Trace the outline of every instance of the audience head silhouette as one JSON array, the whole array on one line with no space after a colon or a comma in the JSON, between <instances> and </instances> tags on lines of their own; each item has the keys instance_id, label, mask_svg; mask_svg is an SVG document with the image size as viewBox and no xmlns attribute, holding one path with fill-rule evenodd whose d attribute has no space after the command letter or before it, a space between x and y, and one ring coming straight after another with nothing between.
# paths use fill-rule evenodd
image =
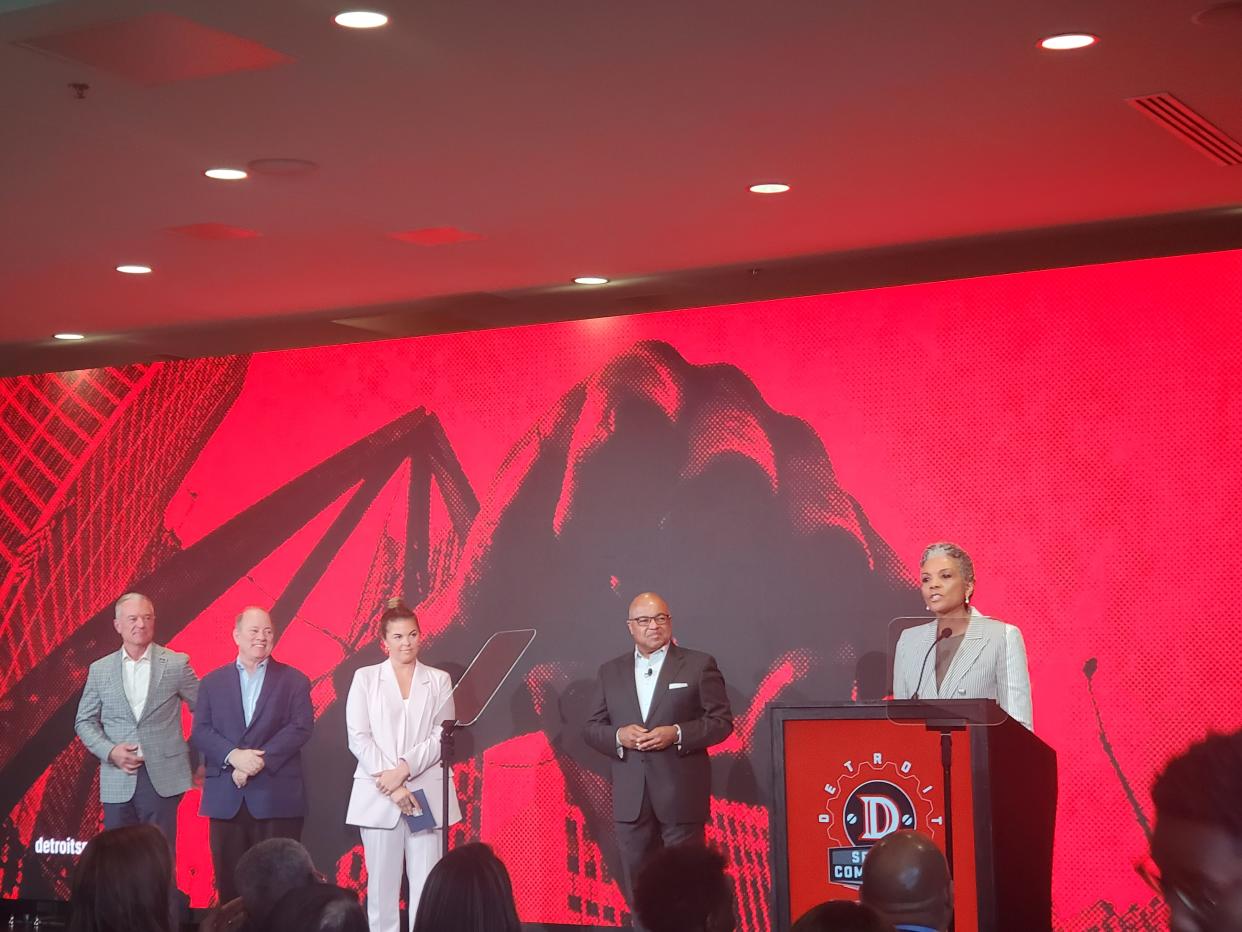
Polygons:
<instances>
[{"instance_id":1,"label":"audience head silhouette","mask_svg":"<svg viewBox=\"0 0 1242 932\"><path fill-rule=\"evenodd\" d=\"M914 831L899 831L886 836L870 849L864 862L861 901L873 908L892 925L918 925L942 931L948 929L952 911L952 885L945 856L929 837Z\"/></svg>"},{"instance_id":2,"label":"audience head silhouette","mask_svg":"<svg viewBox=\"0 0 1242 932\"><path fill-rule=\"evenodd\" d=\"M70 898L71 915L68 928L73 932L170 932L174 927L172 912L172 866L170 850L164 835L152 825L143 824L106 830L95 837L86 845L73 876Z\"/></svg>"},{"instance_id":3,"label":"audience head silhouette","mask_svg":"<svg viewBox=\"0 0 1242 932\"><path fill-rule=\"evenodd\" d=\"M659 849L651 855L640 870L636 879L634 897L638 919L649 932L733 932L736 927L733 910L732 885L727 875L725 858L717 851L696 842Z\"/></svg>"},{"instance_id":4,"label":"audience head silhouette","mask_svg":"<svg viewBox=\"0 0 1242 932\"><path fill-rule=\"evenodd\" d=\"M304 888L316 883L318 879L312 860L306 848L297 841L286 838L272 838L260 842L243 854L236 864L234 875L235 885L248 917L247 928L258 928L275 905L290 891Z\"/></svg>"},{"instance_id":5,"label":"audience head silhouette","mask_svg":"<svg viewBox=\"0 0 1242 932\"><path fill-rule=\"evenodd\" d=\"M317 883L286 892L269 911L264 926L265 932L368 932L367 914L360 904L356 892L328 883Z\"/></svg>"},{"instance_id":6,"label":"audience head silhouette","mask_svg":"<svg viewBox=\"0 0 1242 932\"><path fill-rule=\"evenodd\" d=\"M1150 850L1159 874L1151 878L1170 907L1170 929L1175 932L1242 932L1242 803L1242 730L1228 735L1211 734L1169 762L1154 782L1152 794L1157 816Z\"/></svg>"},{"instance_id":7,"label":"audience head silhouette","mask_svg":"<svg viewBox=\"0 0 1242 932\"><path fill-rule=\"evenodd\" d=\"M453 849L434 866L427 878L413 923L413 932L520 932L521 925L518 919L510 877L505 867L487 844L471 843Z\"/></svg>"},{"instance_id":8,"label":"audience head silhouette","mask_svg":"<svg viewBox=\"0 0 1242 932\"><path fill-rule=\"evenodd\" d=\"M813 907L799 918L791 928L791 932L893 932L893 927L872 908L860 903L848 901L829 901Z\"/></svg>"}]
</instances>

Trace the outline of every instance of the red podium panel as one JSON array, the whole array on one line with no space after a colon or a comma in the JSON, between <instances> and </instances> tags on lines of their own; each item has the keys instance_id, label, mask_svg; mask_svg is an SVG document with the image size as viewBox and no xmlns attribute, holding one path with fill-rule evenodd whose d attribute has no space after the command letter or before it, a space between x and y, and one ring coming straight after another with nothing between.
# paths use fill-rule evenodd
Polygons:
<instances>
[{"instance_id":1,"label":"red podium panel","mask_svg":"<svg viewBox=\"0 0 1242 932\"><path fill-rule=\"evenodd\" d=\"M816 706L777 706L773 711L774 805L772 831L776 929L788 929L793 919L826 899L857 899L865 853L881 837L898 829L918 829L946 849L944 772L941 757L942 730L951 742L951 769L956 932L1048 930L1051 923L1051 846L1056 792L1055 755L1016 721L984 726L969 723L998 719L996 705L985 700L950 700L909 712L912 720L892 721L886 704L828 704Z\"/></svg>"}]
</instances>

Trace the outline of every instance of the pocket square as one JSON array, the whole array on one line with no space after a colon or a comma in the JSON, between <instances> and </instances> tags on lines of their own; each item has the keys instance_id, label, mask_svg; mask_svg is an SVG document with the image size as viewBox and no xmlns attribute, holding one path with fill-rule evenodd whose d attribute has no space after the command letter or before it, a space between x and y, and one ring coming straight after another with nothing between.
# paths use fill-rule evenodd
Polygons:
<instances>
[{"instance_id":1,"label":"pocket square","mask_svg":"<svg viewBox=\"0 0 1242 932\"><path fill-rule=\"evenodd\" d=\"M668 688L671 690L672 689L686 688L690 684L682 682L678 682L674 683L670 683Z\"/></svg>"}]
</instances>

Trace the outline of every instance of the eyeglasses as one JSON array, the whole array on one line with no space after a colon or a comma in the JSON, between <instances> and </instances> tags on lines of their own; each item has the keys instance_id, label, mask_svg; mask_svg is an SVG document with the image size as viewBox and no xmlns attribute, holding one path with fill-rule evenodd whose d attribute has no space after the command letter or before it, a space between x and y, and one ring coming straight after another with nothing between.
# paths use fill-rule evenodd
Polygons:
<instances>
[{"instance_id":1,"label":"eyeglasses","mask_svg":"<svg viewBox=\"0 0 1242 932\"><path fill-rule=\"evenodd\" d=\"M654 616L642 616L628 619L628 621L636 625L641 628L662 627L668 624L671 620L671 616L666 613L661 613Z\"/></svg>"},{"instance_id":2,"label":"eyeglasses","mask_svg":"<svg viewBox=\"0 0 1242 932\"><path fill-rule=\"evenodd\" d=\"M1150 858L1145 858L1135 864L1135 869L1142 880L1165 900L1171 906L1175 904L1185 909L1196 921L1208 925L1219 906L1220 900L1214 892L1202 889L1192 889L1169 882L1160 873Z\"/></svg>"}]
</instances>

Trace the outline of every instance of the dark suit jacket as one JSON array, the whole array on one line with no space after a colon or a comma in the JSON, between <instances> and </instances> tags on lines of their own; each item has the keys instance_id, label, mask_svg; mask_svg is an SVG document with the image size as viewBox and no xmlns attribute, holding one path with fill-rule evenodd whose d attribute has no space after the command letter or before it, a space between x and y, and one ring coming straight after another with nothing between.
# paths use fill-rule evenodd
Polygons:
<instances>
[{"instance_id":1,"label":"dark suit jacket","mask_svg":"<svg viewBox=\"0 0 1242 932\"><path fill-rule=\"evenodd\" d=\"M583 734L588 744L612 759L614 819L625 823L638 820L645 786L657 819L663 823L705 822L709 819L711 775L707 748L726 739L732 731L732 714L727 698L724 680L712 656L670 644L658 678L646 721L642 721L635 682L633 650L604 664L599 670L595 701ZM656 753L625 749L618 758L616 732L619 727L640 722L647 727L680 725L683 742ZM686 684L670 690L671 684Z\"/></svg>"},{"instance_id":2,"label":"dark suit jacket","mask_svg":"<svg viewBox=\"0 0 1242 932\"><path fill-rule=\"evenodd\" d=\"M233 661L211 672L201 682L190 741L204 757L205 775L200 814L209 818L228 819L236 815L244 798L251 815L258 819L302 817L306 808L300 748L308 741L314 728L309 679L298 670L270 658L250 727L245 726L239 673ZM229 752L238 748L264 750L264 769L239 790L233 782L231 767L224 761Z\"/></svg>"}]
</instances>

